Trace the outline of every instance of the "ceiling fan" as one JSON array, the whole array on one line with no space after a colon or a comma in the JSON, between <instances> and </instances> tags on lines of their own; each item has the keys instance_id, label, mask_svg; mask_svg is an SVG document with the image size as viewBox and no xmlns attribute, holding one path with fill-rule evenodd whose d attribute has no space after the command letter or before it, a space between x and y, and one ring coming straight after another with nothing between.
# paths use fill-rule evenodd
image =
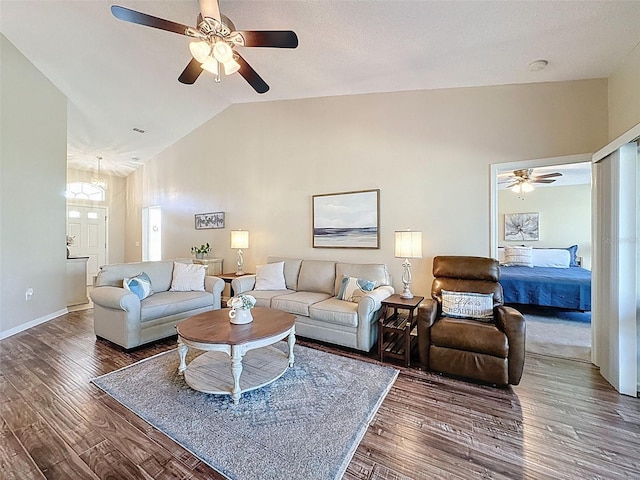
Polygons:
<instances>
[{"instance_id":1,"label":"ceiling fan","mask_svg":"<svg viewBox=\"0 0 640 480\"><path fill-rule=\"evenodd\" d=\"M533 169L519 169L513 171L513 175L509 178L500 183L511 183L504 188L512 189L515 193L526 192L531 192L534 188L532 184L536 183L545 184L549 184L556 181L555 177L563 176L561 172L555 172L539 175L534 175Z\"/></svg>"},{"instance_id":2,"label":"ceiling fan","mask_svg":"<svg viewBox=\"0 0 640 480\"><path fill-rule=\"evenodd\" d=\"M197 27L192 27L139 12L117 5L111 7L112 14L118 19L183 35L194 38L189 47L193 57L178 79L183 84L193 84L204 69L212 73L216 82L220 82L221 69L227 76L237 72L260 94L266 93L270 87L236 50L236 47L256 47L297 48L299 39L294 31L249 31L237 30L229 18L220 13L218 0L199 0L200 10L197 19Z\"/></svg>"}]
</instances>

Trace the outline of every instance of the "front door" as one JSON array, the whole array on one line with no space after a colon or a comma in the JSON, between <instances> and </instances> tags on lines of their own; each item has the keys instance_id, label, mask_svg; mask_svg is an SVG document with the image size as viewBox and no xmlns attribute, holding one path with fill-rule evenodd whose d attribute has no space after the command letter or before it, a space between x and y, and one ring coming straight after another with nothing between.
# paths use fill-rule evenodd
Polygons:
<instances>
[{"instance_id":1,"label":"front door","mask_svg":"<svg viewBox=\"0 0 640 480\"><path fill-rule=\"evenodd\" d=\"M84 256L89 257L87 264L87 285L93 285L93 276L97 275L99 267L106 263L106 249L107 245L106 228L107 211L106 207L81 206L79 205L67 204L67 235L73 237L72 244L68 246L71 256Z\"/></svg>"}]
</instances>

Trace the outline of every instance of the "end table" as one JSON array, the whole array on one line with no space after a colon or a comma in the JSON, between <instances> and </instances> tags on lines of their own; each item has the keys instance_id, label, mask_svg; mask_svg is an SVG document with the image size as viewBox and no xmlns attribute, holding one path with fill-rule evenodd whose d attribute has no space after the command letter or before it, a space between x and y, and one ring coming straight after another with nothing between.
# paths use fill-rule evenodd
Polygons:
<instances>
[{"instance_id":1,"label":"end table","mask_svg":"<svg viewBox=\"0 0 640 480\"><path fill-rule=\"evenodd\" d=\"M403 360L405 367L410 367L412 349L417 343L417 329L415 311L424 299L422 296L415 296L411 299L404 299L398 294L394 294L381 302L382 304L382 312L379 320L378 339L379 360L383 362L385 357L395 358ZM398 310L404 310L408 312L400 314ZM390 309L392 312L389 316Z\"/></svg>"}]
</instances>

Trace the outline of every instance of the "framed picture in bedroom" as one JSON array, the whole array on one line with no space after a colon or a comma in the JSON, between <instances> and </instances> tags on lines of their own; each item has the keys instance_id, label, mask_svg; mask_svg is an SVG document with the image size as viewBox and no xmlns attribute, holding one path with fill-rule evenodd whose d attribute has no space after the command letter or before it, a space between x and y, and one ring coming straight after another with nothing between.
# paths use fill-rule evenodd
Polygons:
<instances>
[{"instance_id":1,"label":"framed picture in bedroom","mask_svg":"<svg viewBox=\"0 0 640 480\"><path fill-rule=\"evenodd\" d=\"M379 189L368 190L316 195L312 196L312 228L313 248L348 248L379 249Z\"/></svg>"},{"instance_id":2,"label":"framed picture in bedroom","mask_svg":"<svg viewBox=\"0 0 640 480\"><path fill-rule=\"evenodd\" d=\"M195 214L195 230L206 229L216 229L225 227L225 212L215 212L212 213Z\"/></svg>"},{"instance_id":3,"label":"framed picture in bedroom","mask_svg":"<svg viewBox=\"0 0 640 480\"><path fill-rule=\"evenodd\" d=\"M505 214L505 224L504 233L505 241L539 241L539 213L535 213L515 213Z\"/></svg>"}]
</instances>

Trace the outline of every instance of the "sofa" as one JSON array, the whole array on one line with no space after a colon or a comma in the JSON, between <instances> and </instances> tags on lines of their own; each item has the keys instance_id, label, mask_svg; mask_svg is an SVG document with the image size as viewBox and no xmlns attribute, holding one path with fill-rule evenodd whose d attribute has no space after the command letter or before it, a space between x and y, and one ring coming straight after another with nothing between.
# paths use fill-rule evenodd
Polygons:
<instances>
[{"instance_id":1,"label":"sofa","mask_svg":"<svg viewBox=\"0 0 640 480\"><path fill-rule=\"evenodd\" d=\"M189 260L177 262L172 260L116 264L102 266L95 280L90 296L94 304L94 330L97 337L106 339L124 348L129 349L176 334L175 325L185 318L221 307L221 296L225 283L222 279L205 275L204 265L188 265ZM142 294L131 286L132 291L123 287L124 280L139 277L149 280L151 294L141 299ZM178 277L178 270L183 275Z\"/></svg>"},{"instance_id":2,"label":"sofa","mask_svg":"<svg viewBox=\"0 0 640 480\"><path fill-rule=\"evenodd\" d=\"M377 341L378 319L381 313L381 302L395 292L385 264L360 264L321 260L310 260L270 256L265 266L256 266L256 275L245 275L232 280L231 287L235 294L249 294L256 298L256 306L270 307L291 313L296 316L296 334L304 337L368 352ZM339 298L344 278L364 280L365 290L360 291L358 296L349 297L350 301ZM283 279L280 285L271 285L261 277L261 271L275 264L281 265Z\"/></svg>"},{"instance_id":3,"label":"sofa","mask_svg":"<svg viewBox=\"0 0 640 480\"><path fill-rule=\"evenodd\" d=\"M504 305L502 288L500 284L500 267L498 261L492 258L465 256L436 256L433 262L433 280L430 299L425 299L419 308L417 329L420 360L425 369L497 385L518 385L524 368L526 327L524 316L516 309Z\"/></svg>"}]
</instances>

